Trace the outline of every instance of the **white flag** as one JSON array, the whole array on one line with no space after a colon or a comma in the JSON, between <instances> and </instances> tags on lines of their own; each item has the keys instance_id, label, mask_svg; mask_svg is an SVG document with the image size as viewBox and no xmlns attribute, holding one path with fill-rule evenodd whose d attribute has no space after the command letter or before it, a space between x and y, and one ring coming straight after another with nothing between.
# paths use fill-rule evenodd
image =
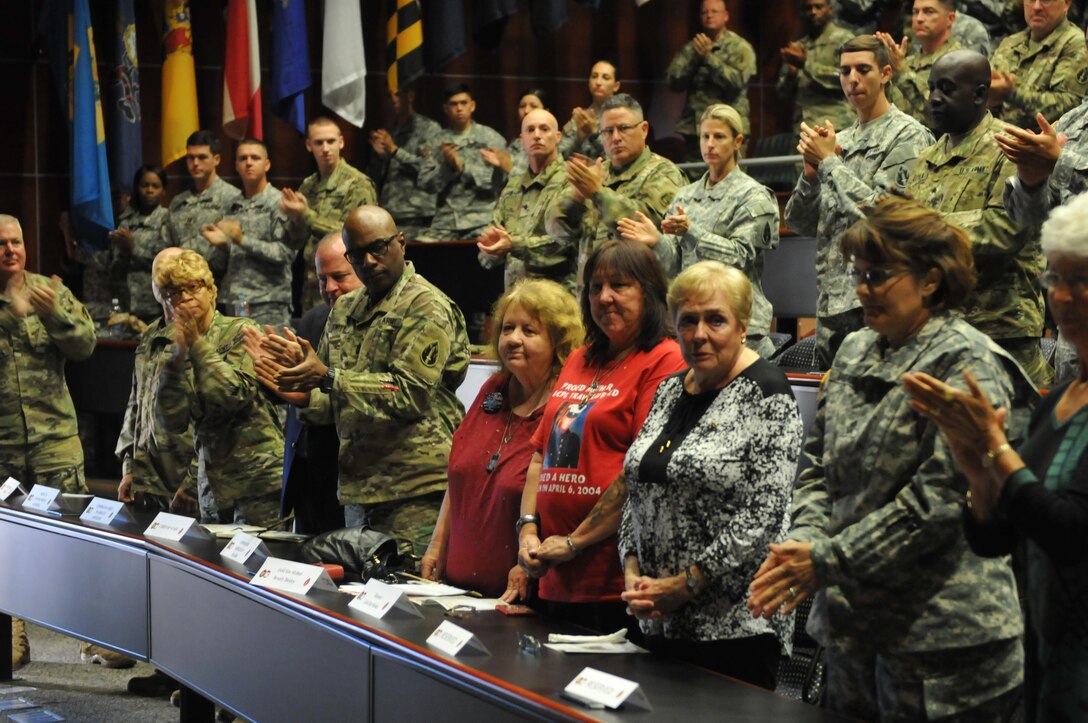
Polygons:
<instances>
[{"instance_id":1,"label":"white flag","mask_svg":"<svg viewBox=\"0 0 1088 723\"><path fill-rule=\"evenodd\" d=\"M322 100L323 104L354 125L361 128L365 119L365 80L366 72L360 4L359 0L325 0L325 8L322 61Z\"/></svg>"}]
</instances>

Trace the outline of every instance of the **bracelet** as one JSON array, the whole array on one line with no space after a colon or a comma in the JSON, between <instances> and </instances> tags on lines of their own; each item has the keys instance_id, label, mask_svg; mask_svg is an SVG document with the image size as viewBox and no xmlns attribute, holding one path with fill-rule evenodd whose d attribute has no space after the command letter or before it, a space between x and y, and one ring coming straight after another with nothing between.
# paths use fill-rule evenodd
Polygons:
<instances>
[{"instance_id":1,"label":"bracelet","mask_svg":"<svg viewBox=\"0 0 1088 723\"><path fill-rule=\"evenodd\" d=\"M999 458L1007 453L1012 451L1012 445L1006 442L994 449L987 451L986 455L981 461L982 465L987 469L993 468Z\"/></svg>"},{"instance_id":2,"label":"bracelet","mask_svg":"<svg viewBox=\"0 0 1088 723\"><path fill-rule=\"evenodd\" d=\"M575 555L578 555L580 551L577 548L572 541L570 533L566 537L566 543L571 553Z\"/></svg>"}]
</instances>

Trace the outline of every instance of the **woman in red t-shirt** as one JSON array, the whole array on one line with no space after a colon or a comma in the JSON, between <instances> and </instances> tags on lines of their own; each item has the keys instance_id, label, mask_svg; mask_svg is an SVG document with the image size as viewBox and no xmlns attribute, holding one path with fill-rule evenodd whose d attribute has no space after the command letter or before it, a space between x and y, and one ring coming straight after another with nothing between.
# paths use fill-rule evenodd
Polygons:
<instances>
[{"instance_id":1,"label":"woman in red t-shirt","mask_svg":"<svg viewBox=\"0 0 1088 723\"><path fill-rule=\"evenodd\" d=\"M519 520L519 562L529 575L540 578L539 597L551 615L607 633L631 625L619 596L625 587L614 535L586 549L574 549L575 558L561 564L544 562L535 556L542 546L571 545L565 533L576 528L621 471L625 453L642 425L661 380L685 367L677 343L671 338L666 303L667 281L650 247L631 241L608 241L595 249L586 261L581 302L587 345L572 353L555 384L532 442L535 452L529 465Z\"/></svg>"},{"instance_id":2,"label":"woman in red t-shirt","mask_svg":"<svg viewBox=\"0 0 1088 723\"><path fill-rule=\"evenodd\" d=\"M453 437L448 468L448 486L432 539L422 559L422 577L446 582L510 602L527 597L527 575L517 564L514 529L532 450L531 440L557 375L572 351L582 343L584 333L576 300L564 287L552 281L535 279L518 282L499 299L493 311L492 350L499 362L499 371L484 384Z\"/></svg>"}]
</instances>

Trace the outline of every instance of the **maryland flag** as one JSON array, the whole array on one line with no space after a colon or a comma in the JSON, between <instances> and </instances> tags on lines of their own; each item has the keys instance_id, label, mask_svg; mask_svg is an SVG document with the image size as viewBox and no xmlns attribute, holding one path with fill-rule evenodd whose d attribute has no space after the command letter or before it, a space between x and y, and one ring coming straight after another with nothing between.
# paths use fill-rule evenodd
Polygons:
<instances>
[{"instance_id":1,"label":"maryland flag","mask_svg":"<svg viewBox=\"0 0 1088 723\"><path fill-rule=\"evenodd\" d=\"M166 55L162 73L162 162L165 167L174 161L185 156L187 138L199 128L194 61L192 51L191 23L188 0L164 0L166 25L164 40Z\"/></svg>"},{"instance_id":2,"label":"maryland flag","mask_svg":"<svg viewBox=\"0 0 1088 723\"><path fill-rule=\"evenodd\" d=\"M423 74L423 35L421 11L417 0L395 0L395 8L391 14L387 23L387 78L390 93L397 93L402 85L407 86Z\"/></svg>"}]
</instances>

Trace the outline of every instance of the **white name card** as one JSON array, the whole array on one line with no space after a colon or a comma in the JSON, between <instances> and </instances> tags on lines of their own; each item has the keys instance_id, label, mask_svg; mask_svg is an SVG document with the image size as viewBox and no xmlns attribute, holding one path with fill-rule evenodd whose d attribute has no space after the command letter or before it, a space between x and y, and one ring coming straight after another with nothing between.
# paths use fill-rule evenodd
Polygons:
<instances>
[{"instance_id":1,"label":"white name card","mask_svg":"<svg viewBox=\"0 0 1088 723\"><path fill-rule=\"evenodd\" d=\"M586 666L563 690L563 694L590 707L615 709L626 702L644 710L651 711L652 707L637 683Z\"/></svg>"},{"instance_id":2,"label":"white name card","mask_svg":"<svg viewBox=\"0 0 1088 723\"><path fill-rule=\"evenodd\" d=\"M0 486L0 501L7 501L9 497L17 493L23 496L28 494L27 490L22 485L19 481L9 476L2 486Z\"/></svg>"},{"instance_id":3,"label":"white name card","mask_svg":"<svg viewBox=\"0 0 1088 723\"><path fill-rule=\"evenodd\" d=\"M324 568L317 566L272 557L268 557L251 580L251 584L278 591L304 595L315 589L336 592L337 588Z\"/></svg>"},{"instance_id":4,"label":"white name card","mask_svg":"<svg viewBox=\"0 0 1088 723\"><path fill-rule=\"evenodd\" d=\"M145 536L177 542L188 536L192 539L211 539L209 535L197 524L194 518L164 512L160 512L144 532Z\"/></svg>"},{"instance_id":5,"label":"white name card","mask_svg":"<svg viewBox=\"0 0 1088 723\"><path fill-rule=\"evenodd\" d=\"M39 510L44 512L49 510L57 501L61 490L38 484L30 492L23 501L22 506L26 508Z\"/></svg>"},{"instance_id":6,"label":"white name card","mask_svg":"<svg viewBox=\"0 0 1088 723\"><path fill-rule=\"evenodd\" d=\"M268 557L269 552L261 539L244 532L238 532L230 540L221 553L222 557L244 565L257 552L262 560Z\"/></svg>"},{"instance_id":7,"label":"white name card","mask_svg":"<svg viewBox=\"0 0 1088 723\"><path fill-rule=\"evenodd\" d=\"M79 517L83 521L108 526L117 521L131 521L131 517L126 510L124 504L117 500L111 500L99 497L95 497Z\"/></svg>"},{"instance_id":8,"label":"white name card","mask_svg":"<svg viewBox=\"0 0 1088 723\"><path fill-rule=\"evenodd\" d=\"M469 631L448 621L443 621L430 636L426 643L452 656L456 656L463 650L470 650L490 656L488 649Z\"/></svg>"},{"instance_id":9,"label":"white name card","mask_svg":"<svg viewBox=\"0 0 1088 723\"><path fill-rule=\"evenodd\" d=\"M413 617L419 618L423 617L417 606L407 599L405 593L374 578L368 580L362 591L349 603L349 607L359 611L366 615L379 619L383 618L390 610L396 609Z\"/></svg>"}]
</instances>

